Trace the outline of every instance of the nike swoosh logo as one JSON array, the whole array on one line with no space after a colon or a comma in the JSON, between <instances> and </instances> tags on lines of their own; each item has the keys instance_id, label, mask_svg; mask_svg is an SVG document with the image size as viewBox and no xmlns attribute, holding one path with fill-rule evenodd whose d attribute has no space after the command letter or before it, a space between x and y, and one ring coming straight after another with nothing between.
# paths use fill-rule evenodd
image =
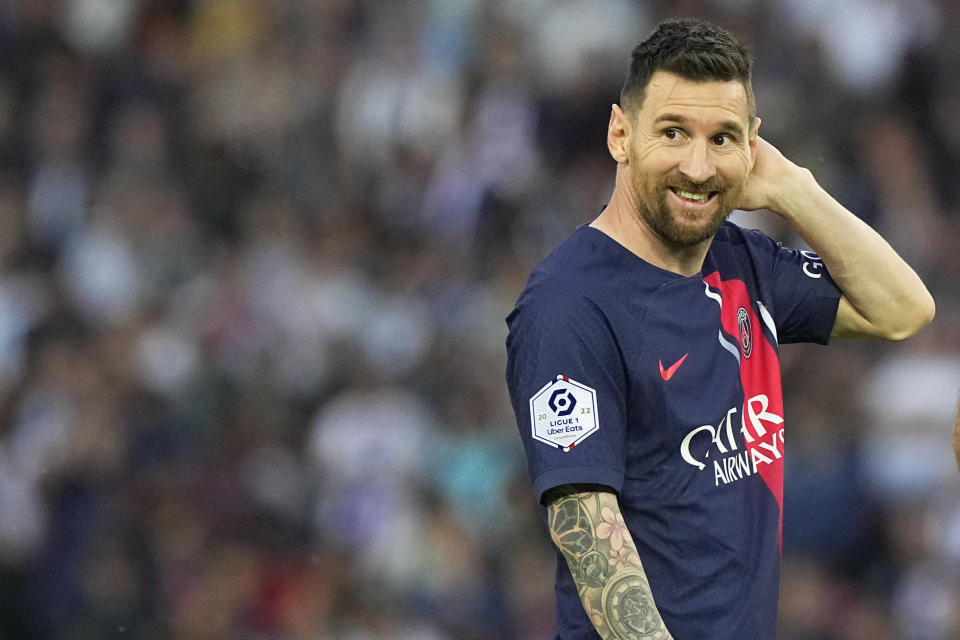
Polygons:
<instances>
[{"instance_id":1,"label":"nike swoosh logo","mask_svg":"<svg viewBox=\"0 0 960 640\"><path fill-rule=\"evenodd\" d=\"M663 380L666 381L670 380L676 371L684 361L689 354L684 354L678 361L671 366L669 368L665 369L661 361L658 360L659 366L660 374Z\"/></svg>"}]
</instances>

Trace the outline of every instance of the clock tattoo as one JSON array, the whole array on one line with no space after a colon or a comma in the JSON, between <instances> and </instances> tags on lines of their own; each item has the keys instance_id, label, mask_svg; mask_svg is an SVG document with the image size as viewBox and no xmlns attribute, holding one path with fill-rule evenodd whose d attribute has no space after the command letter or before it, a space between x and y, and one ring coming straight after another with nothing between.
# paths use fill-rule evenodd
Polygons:
<instances>
[{"instance_id":1,"label":"clock tattoo","mask_svg":"<svg viewBox=\"0 0 960 640\"><path fill-rule=\"evenodd\" d=\"M660 637L664 630L662 621L655 607L648 583L642 574L631 572L617 574L608 582L601 597L602 609L617 638L623 639Z\"/></svg>"},{"instance_id":2,"label":"clock tattoo","mask_svg":"<svg viewBox=\"0 0 960 640\"><path fill-rule=\"evenodd\" d=\"M590 551L582 556L579 563L579 569L580 577L583 583L590 587L598 588L604 586L608 574L609 564L607 558L597 551Z\"/></svg>"}]
</instances>

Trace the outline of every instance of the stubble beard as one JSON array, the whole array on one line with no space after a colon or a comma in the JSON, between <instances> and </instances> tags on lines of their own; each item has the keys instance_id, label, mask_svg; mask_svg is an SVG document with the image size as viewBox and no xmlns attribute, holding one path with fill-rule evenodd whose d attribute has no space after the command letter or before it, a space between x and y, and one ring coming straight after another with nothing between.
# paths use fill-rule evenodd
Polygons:
<instances>
[{"instance_id":1,"label":"stubble beard","mask_svg":"<svg viewBox=\"0 0 960 640\"><path fill-rule=\"evenodd\" d=\"M638 217L652 232L666 244L675 248L686 248L711 240L730 215L739 200L746 185L746 179L742 185L732 187L719 184L713 180L698 184L679 178L665 178L650 186L642 183L640 175L634 181L633 187ZM716 209L708 221L697 220L692 212L682 209L678 213L672 210L667 200L669 187L696 192L717 192Z\"/></svg>"}]
</instances>

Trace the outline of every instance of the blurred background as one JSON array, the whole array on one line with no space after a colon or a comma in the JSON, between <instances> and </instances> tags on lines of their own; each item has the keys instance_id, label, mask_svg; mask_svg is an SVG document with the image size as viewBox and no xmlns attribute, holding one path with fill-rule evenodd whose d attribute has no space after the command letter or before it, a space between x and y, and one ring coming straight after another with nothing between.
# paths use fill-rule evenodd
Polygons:
<instances>
[{"instance_id":1,"label":"blurred background","mask_svg":"<svg viewBox=\"0 0 960 640\"><path fill-rule=\"evenodd\" d=\"M531 489L504 384L506 317L534 262L598 211L613 188L614 166L605 149L605 127L633 46L664 16L700 16L721 24L752 45L756 59L755 86L763 133L889 240L921 274L938 300L936 321L904 345L854 342L782 347L788 432L781 640L956 640L960 635L960 478L951 456L949 435L960 387L960 44L960 4L951 0L712 0L672 2L609 0L0 0L0 639L261 640L548 640L552 637L554 556ZM736 216L794 246L799 241L767 214Z\"/></svg>"}]
</instances>

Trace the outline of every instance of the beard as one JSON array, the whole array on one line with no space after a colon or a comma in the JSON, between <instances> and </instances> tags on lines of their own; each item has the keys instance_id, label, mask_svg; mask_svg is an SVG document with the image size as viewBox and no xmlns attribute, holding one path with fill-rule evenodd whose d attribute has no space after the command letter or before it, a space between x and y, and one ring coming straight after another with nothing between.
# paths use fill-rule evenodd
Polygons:
<instances>
[{"instance_id":1,"label":"beard","mask_svg":"<svg viewBox=\"0 0 960 640\"><path fill-rule=\"evenodd\" d=\"M658 237L667 244L677 248L693 246L712 239L736 206L746 186L746 177L742 184L730 186L713 179L700 183L695 183L680 176L668 176L651 185L642 182L642 175L637 175L633 182L633 193L641 221ZM669 188L695 192L716 193L715 212L697 212L682 207L676 212L667 201Z\"/></svg>"}]
</instances>

